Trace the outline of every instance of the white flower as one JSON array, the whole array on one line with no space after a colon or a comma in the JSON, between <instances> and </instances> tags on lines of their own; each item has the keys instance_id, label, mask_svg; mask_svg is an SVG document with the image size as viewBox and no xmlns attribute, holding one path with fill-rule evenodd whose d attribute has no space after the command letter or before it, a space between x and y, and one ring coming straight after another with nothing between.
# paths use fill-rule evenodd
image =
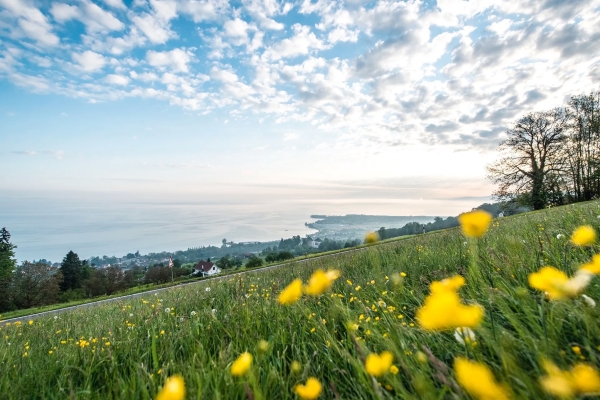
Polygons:
<instances>
[{"instance_id":1,"label":"white flower","mask_svg":"<svg viewBox=\"0 0 600 400\"><path fill-rule=\"evenodd\" d=\"M215 314L217 310L216 309L212 309L212 311L211 311L213 315Z\"/></svg>"},{"instance_id":2,"label":"white flower","mask_svg":"<svg viewBox=\"0 0 600 400\"><path fill-rule=\"evenodd\" d=\"M465 241L466 242L463 242L464 247L465 246L469 243Z\"/></svg>"},{"instance_id":3,"label":"white flower","mask_svg":"<svg viewBox=\"0 0 600 400\"><path fill-rule=\"evenodd\" d=\"M557 234L556 238L560 240L563 236L562 234Z\"/></svg>"},{"instance_id":4,"label":"white flower","mask_svg":"<svg viewBox=\"0 0 600 400\"><path fill-rule=\"evenodd\" d=\"M180 317L180 322L183 322L184 320L184 318L182 317Z\"/></svg>"},{"instance_id":5,"label":"white flower","mask_svg":"<svg viewBox=\"0 0 600 400\"><path fill-rule=\"evenodd\" d=\"M58 316L55 315L54 318L56 321L58 318Z\"/></svg>"},{"instance_id":6,"label":"white flower","mask_svg":"<svg viewBox=\"0 0 600 400\"><path fill-rule=\"evenodd\" d=\"M190 317L191 315L192 317L196 315L196 313L197 312L193 311L190 313Z\"/></svg>"},{"instance_id":7,"label":"white flower","mask_svg":"<svg viewBox=\"0 0 600 400\"><path fill-rule=\"evenodd\" d=\"M206 292L210 292L211 290L210 286L209 288L208 286L205 290Z\"/></svg>"},{"instance_id":8,"label":"white flower","mask_svg":"<svg viewBox=\"0 0 600 400\"><path fill-rule=\"evenodd\" d=\"M455 339L460 343L464 345L465 345L465 340L468 344L474 342L476 338L475 334L470 328L464 327L458 327L460 328L456 328L454 335Z\"/></svg>"},{"instance_id":9,"label":"white flower","mask_svg":"<svg viewBox=\"0 0 600 400\"><path fill-rule=\"evenodd\" d=\"M132 317L135 315L132 313L130 313L129 316Z\"/></svg>"},{"instance_id":10,"label":"white flower","mask_svg":"<svg viewBox=\"0 0 600 400\"><path fill-rule=\"evenodd\" d=\"M581 295L581 296L586 304L590 307L594 308L596 306L596 302L590 297L584 294Z\"/></svg>"},{"instance_id":11,"label":"white flower","mask_svg":"<svg viewBox=\"0 0 600 400\"><path fill-rule=\"evenodd\" d=\"M245 294L245 297L247 298L251 297L247 294Z\"/></svg>"},{"instance_id":12,"label":"white flower","mask_svg":"<svg viewBox=\"0 0 600 400\"><path fill-rule=\"evenodd\" d=\"M171 311L171 309L169 308L165 308L165 312L168 313L172 312Z\"/></svg>"},{"instance_id":13,"label":"white flower","mask_svg":"<svg viewBox=\"0 0 600 400\"><path fill-rule=\"evenodd\" d=\"M600 219L600 215L598 215L597 218Z\"/></svg>"}]
</instances>

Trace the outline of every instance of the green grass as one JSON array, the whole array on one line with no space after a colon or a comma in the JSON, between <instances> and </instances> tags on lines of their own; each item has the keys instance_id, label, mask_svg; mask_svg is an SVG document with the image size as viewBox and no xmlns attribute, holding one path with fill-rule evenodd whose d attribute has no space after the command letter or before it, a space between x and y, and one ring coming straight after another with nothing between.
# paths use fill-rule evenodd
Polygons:
<instances>
[{"instance_id":1,"label":"green grass","mask_svg":"<svg viewBox=\"0 0 600 400\"><path fill-rule=\"evenodd\" d=\"M600 202L592 202L495 220L487 234L476 243L478 271L468 276L471 248L457 228L366 247L358 251L289 264L281 268L181 287L129 301L119 301L36 320L32 323L0 328L0 398L17 399L123 399L153 399L168 376L180 373L185 379L188 399L247 399L245 381L256 398L294 399L293 387L313 375L324 384L321 398L360 399L393 398L420 399L466 398L456 383L451 364L456 356L465 356L488 364L498 380L509 386L514 398L540 399L549 398L539 387L543 357L566 369L582 359L598 368L600 364L600 312L577 299L563 302L545 302L540 293L528 288L528 275L549 263L571 274L599 248L573 248L566 240L575 227L587 223L599 229ZM485 319L476 332L478 346L466 348L455 340L452 332L430 333L421 330L413 317L429 292L429 283L459 273L468 280L459 293L466 303L476 302L485 307ZM304 297L294 305L283 307L276 302L277 294L297 276L305 281L316 268L340 270L342 274L331 290L316 298ZM390 350L400 373L373 380L364 370L363 359L368 353ZM255 355L251 375L245 378L233 378L228 367L245 350ZM599 277L595 277L584 293L600 301ZM261 339L269 341L269 351L261 354L256 346ZM298 375L291 372L290 366L295 359L304 367ZM407 276L396 286L390 277L403 271ZM74 343L82 338L91 344L82 348ZM347 325L358 324L360 329L349 333ZM582 350L580 356L571 349L576 346Z\"/></svg>"}]
</instances>

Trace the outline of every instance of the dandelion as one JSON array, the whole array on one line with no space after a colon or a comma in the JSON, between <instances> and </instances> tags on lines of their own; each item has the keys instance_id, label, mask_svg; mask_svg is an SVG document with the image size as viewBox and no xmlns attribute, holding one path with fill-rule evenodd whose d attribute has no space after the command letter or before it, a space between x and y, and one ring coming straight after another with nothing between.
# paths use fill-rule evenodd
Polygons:
<instances>
[{"instance_id":1,"label":"dandelion","mask_svg":"<svg viewBox=\"0 0 600 400\"><path fill-rule=\"evenodd\" d=\"M197 314L196 313L195 311L191 311L190 316L193 317Z\"/></svg>"},{"instance_id":2,"label":"dandelion","mask_svg":"<svg viewBox=\"0 0 600 400\"><path fill-rule=\"evenodd\" d=\"M325 272L319 269L313 273L304 289L305 293L314 296L320 295L332 286L334 281L340 276L340 272L337 270L332 270Z\"/></svg>"},{"instance_id":3,"label":"dandelion","mask_svg":"<svg viewBox=\"0 0 600 400\"><path fill-rule=\"evenodd\" d=\"M216 309L212 309L211 312L213 315L216 314L217 310Z\"/></svg>"},{"instance_id":4,"label":"dandelion","mask_svg":"<svg viewBox=\"0 0 600 400\"><path fill-rule=\"evenodd\" d=\"M555 365L548 361L544 361L543 366L546 371L547 375L540 379L540 384L545 391L555 396L564 397L572 397L577 394L580 395L590 395L600 393L600 373L592 366L587 364L581 363L576 364L570 371L565 371L561 370Z\"/></svg>"},{"instance_id":5,"label":"dandelion","mask_svg":"<svg viewBox=\"0 0 600 400\"><path fill-rule=\"evenodd\" d=\"M170 313L171 311L171 309L169 308L165 308L164 312L165 310L165 313Z\"/></svg>"},{"instance_id":6,"label":"dandelion","mask_svg":"<svg viewBox=\"0 0 600 400\"><path fill-rule=\"evenodd\" d=\"M365 235L364 243L367 244L372 244L378 241L379 241L380 238L378 233L376 232L370 232Z\"/></svg>"},{"instance_id":7,"label":"dandelion","mask_svg":"<svg viewBox=\"0 0 600 400\"><path fill-rule=\"evenodd\" d=\"M462 345L474 343L474 342L476 338L475 334L471 329L464 327L458 327L460 328L456 328L454 335L455 339Z\"/></svg>"},{"instance_id":8,"label":"dandelion","mask_svg":"<svg viewBox=\"0 0 600 400\"><path fill-rule=\"evenodd\" d=\"M563 235L561 234L557 234L556 237L556 239L560 240L561 238L562 240Z\"/></svg>"},{"instance_id":9,"label":"dandelion","mask_svg":"<svg viewBox=\"0 0 600 400\"><path fill-rule=\"evenodd\" d=\"M465 284L465 279L460 275L456 275L449 278L444 279L441 281L435 281L431 283L430 287L431 293L438 293L446 291L456 291Z\"/></svg>"},{"instance_id":10,"label":"dandelion","mask_svg":"<svg viewBox=\"0 0 600 400\"><path fill-rule=\"evenodd\" d=\"M247 352L244 352L235 360L230 369L232 375L237 376L241 376L247 373L251 366L253 358L251 354Z\"/></svg>"},{"instance_id":11,"label":"dandelion","mask_svg":"<svg viewBox=\"0 0 600 400\"><path fill-rule=\"evenodd\" d=\"M161 390L156 397L155 400L181 400L185 398L185 385L183 377L179 375L175 375L167 379L164 385Z\"/></svg>"},{"instance_id":12,"label":"dandelion","mask_svg":"<svg viewBox=\"0 0 600 400\"><path fill-rule=\"evenodd\" d=\"M317 399L320 395L322 391L322 387L321 383L317 379L313 377L309 377L307 380L305 385L300 384L295 386L294 390L299 397L304 400L312 400Z\"/></svg>"},{"instance_id":13,"label":"dandelion","mask_svg":"<svg viewBox=\"0 0 600 400\"><path fill-rule=\"evenodd\" d=\"M34 321L33 323L33 320L29 320L28 323L29 325L33 325Z\"/></svg>"},{"instance_id":14,"label":"dandelion","mask_svg":"<svg viewBox=\"0 0 600 400\"><path fill-rule=\"evenodd\" d=\"M300 279L296 279L291 283L279 294L278 298L278 302L283 305L287 305L295 303L302 295L302 282Z\"/></svg>"},{"instance_id":15,"label":"dandelion","mask_svg":"<svg viewBox=\"0 0 600 400\"><path fill-rule=\"evenodd\" d=\"M458 216L459 223L460 223L463 234L468 237L474 238L481 237L487 230L489 225L492 220L492 215L485 211L481 210L475 210L470 212L464 213Z\"/></svg>"},{"instance_id":16,"label":"dandelion","mask_svg":"<svg viewBox=\"0 0 600 400\"><path fill-rule=\"evenodd\" d=\"M574 245L579 246L589 246L594 242L596 238L596 234L594 228L588 225L584 225L577 228L573 233L570 240Z\"/></svg>"},{"instance_id":17,"label":"dandelion","mask_svg":"<svg viewBox=\"0 0 600 400\"><path fill-rule=\"evenodd\" d=\"M569 279L565 273L551 266L547 266L540 269L538 272L530 274L528 278L530 287L545 292L549 299L554 300L558 300L576 297L580 292L584 290L591 280L592 274L588 271L584 269L580 269L573 278Z\"/></svg>"},{"instance_id":18,"label":"dandelion","mask_svg":"<svg viewBox=\"0 0 600 400\"><path fill-rule=\"evenodd\" d=\"M454 368L458 382L470 395L478 399L487 400L500 400L509 399L510 397L505 387L497 383L489 367L484 364L458 357L454 363Z\"/></svg>"},{"instance_id":19,"label":"dandelion","mask_svg":"<svg viewBox=\"0 0 600 400\"><path fill-rule=\"evenodd\" d=\"M580 268L580 272L581 270L586 271L592 274L600 274L600 254L599 256L598 254L593 256L591 262L583 264Z\"/></svg>"},{"instance_id":20,"label":"dandelion","mask_svg":"<svg viewBox=\"0 0 600 400\"><path fill-rule=\"evenodd\" d=\"M206 287L205 290L205 292L210 292L211 290L211 288L210 287Z\"/></svg>"},{"instance_id":21,"label":"dandelion","mask_svg":"<svg viewBox=\"0 0 600 400\"><path fill-rule=\"evenodd\" d=\"M395 365L392 365L389 370L389 372L393 374L394 375L398 374L399 370Z\"/></svg>"},{"instance_id":22,"label":"dandelion","mask_svg":"<svg viewBox=\"0 0 600 400\"><path fill-rule=\"evenodd\" d=\"M373 376L378 377L383 375L389 371L391 367L393 359L393 355L388 351L384 351L379 355L375 353L369 354L365 362L365 368L368 373Z\"/></svg>"}]
</instances>

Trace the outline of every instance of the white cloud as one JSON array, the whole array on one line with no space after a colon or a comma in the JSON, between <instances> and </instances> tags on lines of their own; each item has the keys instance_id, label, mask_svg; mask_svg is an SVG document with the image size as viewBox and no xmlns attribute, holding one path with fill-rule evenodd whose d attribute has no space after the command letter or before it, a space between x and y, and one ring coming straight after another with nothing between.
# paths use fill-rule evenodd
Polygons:
<instances>
[{"instance_id":1,"label":"white cloud","mask_svg":"<svg viewBox=\"0 0 600 400\"><path fill-rule=\"evenodd\" d=\"M149 65L161 68L167 67L176 72L189 72L188 64L192 60L193 54L189 51L184 49L174 49L170 51L160 52L151 50L146 53L146 59Z\"/></svg>"},{"instance_id":2,"label":"white cloud","mask_svg":"<svg viewBox=\"0 0 600 400\"><path fill-rule=\"evenodd\" d=\"M104 56L92 51L88 50L82 53L72 53L71 57L73 61L77 63L82 70L88 72L93 72L97 71L101 69L106 65L107 61Z\"/></svg>"},{"instance_id":3,"label":"white cloud","mask_svg":"<svg viewBox=\"0 0 600 400\"><path fill-rule=\"evenodd\" d=\"M60 41L57 35L52 32L52 27L47 18L40 10L26 1L10 0L0 0L0 7L3 7L8 16L13 19L17 19L17 23L20 28L18 32L12 32L13 37L21 35L33 40L39 45L44 46L54 46L58 45Z\"/></svg>"},{"instance_id":4,"label":"white cloud","mask_svg":"<svg viewBox=\"0 0 600 400\"><path fill-rule=\"evenodd\" d=\"M62 23L69 20L74 19L80 18L81 14L79 8L76 6L63 3L53 2L50 11L54 18L57 22Z\"/></svg>"},{"instance_id":5,"label":"white cloud","mask_svg":"<svg viewBox=\"0 0 600 400\"><path fill-rule=\"evenodd\" d=\"M294 24L292 27L294 34L291 38L286 38L270 47L265 53L269 55L271 59L276 60L308 54L312 49L321 50L328 47L311 32L310 27L298 24Z\"/></svg>"},{"instance_id":6,"label":"white cloud","mask_svg":"<svg viewBox=\"0 0 600 400\"><path fill-rule=\"evenodd\" d=\"M125 76L116 74L108 74L104 79L104 81L110 84L121 86L125 86L129 83L129 79Z\"/></svg>"},{"instance_id":7,"label":"white cloud","mask_svg":"<svg viewBox=\"0 0 600 400\"><path fill-rule=\"evenodd\" d=\"M126 9L126 7L123 2L122 0L103 0L104 3L111 7L119 9Z\"/></svg>"},{"instance_id":8,"label":"white cloud","mask_svg":"<svg viewBox=\"0 0 600 400\"><path fill-rule=\"evenodd\" d=\"M131 70L130 75L133 79L137 79L146 82L150 82L155 81L159 79L157 75L153 73L149 72L146 72L138 74L137 72Z\"/></svg>"},{"instance_id":9,"label":"white cloud","mask_svg":"<svg viewBox=\"0 0 600 400\"><path fill-rule=\"evenodd\" d=\"M110 12L105 10L96 4L88 0L83 0L77 5L71 5L56 2L52 4L49 11L57 22L62 23L74 19L81 21L86 26L88 33L107 33L113 31L119 31L125 28L124 24Z\"/></svg>"}]
</instances>

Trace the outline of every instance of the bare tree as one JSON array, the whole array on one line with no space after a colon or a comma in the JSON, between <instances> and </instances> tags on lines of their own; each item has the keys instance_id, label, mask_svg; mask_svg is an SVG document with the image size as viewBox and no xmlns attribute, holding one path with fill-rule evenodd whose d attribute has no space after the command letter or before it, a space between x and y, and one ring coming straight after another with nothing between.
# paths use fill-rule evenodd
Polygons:
<instances>
[{"instance_id":1,"label":"bare tree","mask_svg":"<svg viewBox=\"0 0 600 400\"><path fill-rule=\"evenodd\" d=\"M532 206L535 210L544 208L555 194L557 181L563 170L563 160L560 156L562 147L566 140L566 130L568 126L568 116L564 109L557 108L550 111L531 113L519 119L512 128L507 130L507 139L499 145L500 157L497 161L487 166L488 178L498 185L498 189L494 192L494 196L501 201L513 200L517 199L524 205Z\"/></svg>"}]
</instances>

